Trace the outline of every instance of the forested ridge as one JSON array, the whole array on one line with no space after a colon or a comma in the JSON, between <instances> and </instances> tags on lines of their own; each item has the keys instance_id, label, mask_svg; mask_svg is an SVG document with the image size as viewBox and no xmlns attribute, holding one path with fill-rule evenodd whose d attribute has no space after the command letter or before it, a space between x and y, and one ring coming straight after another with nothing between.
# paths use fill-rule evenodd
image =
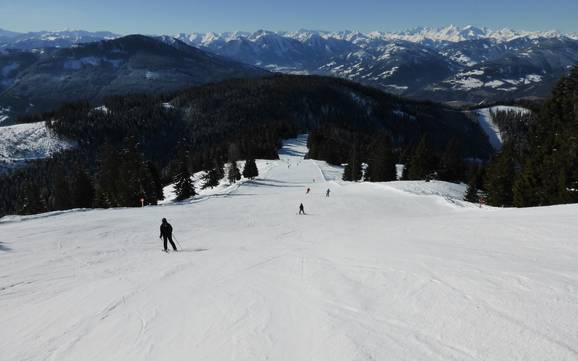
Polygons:
<instances>
[{"instance_id":1,"label":"forested ridge","mask_svg":"<svg viewBox=\"0 0 578 361\"><path fill-rule=\"evenodd\" d=\"M354 157L378 170L366 179L385 180L391 176L391 168L380 165L377 159L388 158L390 162L407 162L410 170L405 176L417 179L437 172L440 178L452 181L467 180L481 162L488 159L493 152L482 130L462 112L435 103L411 101L342 79L313 76L278 75L262 79L232 80L193 88L168 94L115 96L107 98L100 105L82 101L63 105L55 111L20 118L20 122L45 121L48 127L58 135L77 141L78 147L45 160L33 161L26 167L1 177L0 214L18 213L25 214L75 207L139 206L141 197L150 205L162 197L161 187L172 182L185 170L189 173L217 168L235 159L276 158L281 139L305 132L310 132L311 157L326 160L332 163L347 163ZM429 161L414 160L416 151L433 158ZM458 173L449 170L453 167L459 167ZM416 164L427 164L423 170Z\"/></svg>"}]
</instances>

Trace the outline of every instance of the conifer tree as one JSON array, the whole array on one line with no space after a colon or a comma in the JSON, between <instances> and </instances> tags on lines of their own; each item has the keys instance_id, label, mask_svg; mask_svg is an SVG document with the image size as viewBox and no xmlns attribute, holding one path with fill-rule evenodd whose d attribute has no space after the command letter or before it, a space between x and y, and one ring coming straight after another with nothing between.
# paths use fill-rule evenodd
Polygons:
<instances>
[{"instance_id":1,"label":"conifer tree","mask_svg":"<svg viewBox=\"0 0 578 361\"><path fill-rule=\"evenodd\" d=\"M215 162L215 169L219 178L219 180L223 179L225 177L225 173L224 164L222 160L218 159Z\"/></svg>"},{"instance_id":2,"label":"conifer tree","mask_svg":"<svg viewBox=\"0 0 578 361\"><path fill-rule=\"evenodd\" d=\"M464 200L472 203L478 203L479 201L479 192L477 184L478 184L478 179L477 181L475 174L470 180L468 183L467 189L464 198Z\"/></svg>"},{"instance_id":3,"label":"conifer tree","mask_svg":"<svg viewBox=\"0 0 578 361\"><path fill-rule=\"evenodd\" d=\"M180 201L191 198L196 195L194 186L187 164L186 159L182 159L180 162L180 168L178 173L175 178L175 192L177 196L176 199Z\"/></svg>"},{"instance_id":4,"label":"conifer tree","mask_svg":"<svg viewBox=\"0 0 578 361\"><path fill-rule=\"evenodd\" d=\"M383 182L396 180L396 163L389 137L379 138L371 148L370 160L369 160L365 179L374 182Z\"/></svg>"},{"instance_id":5,"label":"conifer tree","mask_svg":"<svg viewBox=\"0 0 578 361\"><path fill-rule=\"evenodd\" d=\"M117 207L122 205L118 196L119 178L121 163L120 157L112 145L106 144L103 148L99 158L99 168L97 174L97 206L106 208L111 207Z\"/></svg>"},{"instance_id":6,"label":"conifer tree","mask_svg":"<svg viewBox=\"0 0 578 361\"><path fill-rule=\"evenodd\" d=\"M54 188L52 195L52 200L53 202L52 209L57 210L61 210L70 209L72 205L70 197L70 189L63 170L62 168L59 168L56 174Z\"/></svg>"},{"instance_id":7,"label":"conifer tree","mask_svg":"<svg viewBox=\"0 0 578 361\"><path fill-rule=\"evenodd\" d=\"M345 166L343 176L343 180L348 181L356 181L361 180L362 176L362 164L360 158L359 160L359 155L358 146L355 144L352 148L349 158L348 162Z\"/></svg>"},{"instance_id":8,"label":"conifer tree","mask_svg":"<svg viewBox=\"0 0 578 361\"><path fill-rule=\"evenodd\" d=\"M425 134L421 139L412 156L409 164L409 168L407 174L409 180L419 180L426 179L435 169L435 158L432 153L427 136Z\"/></svg>"},{"instance_id":9,"label":"conifer tree","mask_svg":"<svg viewBox=\"0 0 578 361\"><path fill-rule=\"evenodd\" d=\"M486 177L485 187L488 195L488 204L495 206L511 206L513 202L513 192L512 190L515 177L515 163L513 146L509 143L506 143L499 153L495 155L488 166Z\"/></svg>"},{"instance_id":10,"label":"conifer tree","mask_svg":"<svg viewBox=\"0 0 578 361\"><path fill-rule=\"evenodd\" d=\"M412 154L413 156L414 151L413 147L409 146L404 149L403 150L400 155L400 161L403 165L403 169L402 170L400 179L405 181L409 180L409 172L411 160Z\"/></svg>"},{"instance_id":11,"label":"conifer tree","mask_svg":"<svg viewBox=\"0 0 578 361\"><path fill-rule=\"evenodd\" d=\"M484 183L484 177L485 171L483 166L479 165L475 166L471 166L468 171L469 177L468 185L464 199L469 202L475 203L479 202L481 197L484 192L482 191Z\"/></svg>"},{"instance_id":12,"label":"conifer tree","mask_svg":"<svg viewBox=\"0 0 578 361\"><path fill-rule=\"evenodd\" d=\"M73 203L75 208L89 208L93 206L94 199L95 195L95 191L94 187L90 178L87 174L83 169L78 169L73 176L73 180L71 188L71 192Z\"/></svg>"},{"instance_id":13,"label":"conifer tree","mask_svg":"<svg viewBox=\"0 0 578 361\"><path fill-rule=\"evenodd\" d=\"M20 193L17 209L18 214L27 215L31 214L35 214L43 212L46 209L42 203L41 196L39 191L34 185L28 184L24 188L21 194Z\"/></svg>"},{"instance_id":14,"label":"conifer tree","mask_svg":"<svg viewBox=\"0 0 578 361\"><path fill-rule=\"evenodd\" d=\"M214 167L207 172L207 173L203 178L204 180L203 189L209 188L213 188L219 185L220 180L224 177L224 172L222 163L215 159L214 163Z\"/></svg>"},{"instance_id":15,"label":"conifer tree","mask_svg":"<svg viewBox=\"0 0 578 361\"><path fill-rule=\"evenodd\" d=\"M229 165L228 172L228 179L230 183L234 183L240 180L241 178L241 174L236 161L232 161Z\"/></svg>"},{"instance_id":16,"label":"conifer tree","mask_svg":"<svg viewBox=\"0 0 578 361\"><path fill-rule=\"evenodd\" d=\"M154 180L145 164L143 155L139 152L137 142L132 138L125 140L126 146L121 151L121 165L118 183L118 196L122 206L141 206L140 198L143 198L146 204L156 204L157 200L157 191Z\"/></svg>"},{"instance_id":17,"label":"conifer tree","mask_svg":"<svg viewBox=\"0 0 578 361\"><path fill-rule=\"evenodd\" d=\"M98 205L108 207L113 207L122 206L133 207L141 205L140 199L143 198L146 204L156 204L159 192L158 186L152 176L149 168L145 164L144 157L138 150L136 141L132 138L125 139L126 146L119 151L114 150L112 147L105 147L103 158L101 162L98 178Z\"/></svg>"},{"instance_id":18,"label":"conifer tree","mask_svg":"<svg viewBox=\"0 0 578 361\"><path fill-rule=\"evenodd\" d=\"M243 173L242 172L243 177L250 179L253 179L258 176L258 169L255 162L255 159L247 159L247 160L244 166Z\"/></svg>"},{"instance_id":19,"label":"conifer tree","mask_svg":"<svg viewBox=\"0 0 578 361\"><path fill-rule=\"evenodd\" d=\"M155 164L156 163L150 162L152 161L147 161L146 163L146 167L152 179L155 191L155 199L160 200L164 199L163 189L163 185L161 179L159 170Z\"/></svg>"},{"instance_id":20,"label":"conifer tree","mask_svg":"<svg viewBox=\"0 0 578 361\"><path fill-rule=\"evenodd\" d=\"M439 171L439 176L440 180L451 182L458 182L463 180L465 167L463 161L460 156L459 142L455 139L452 139L448 144L445 151L440 160Z\"/></svg>"},{"instance_id":21,"label":"conifer tree","mask_svg":"<svg viewBox=\"0 0 578 361\"><path fill-rule=\"evenodd\" d=\"M121 161L120 173L118 181L118 195L122 206L139 206L140 200L143 196L141 188L141 181L140 177L141 169L141 160L138 153L136 141L131 138L127 142L125 147L121 151L120 157Z\"/></svg>"},{"instance_id":22,"label":"conifer tree","mask_svg":"<svg viewBox=\"0 0 578 361\"><path fill-rule=\"evenodd\" d=\"M541 187L538 184L539 180L535 172L535 167L529 159L525 164L521 173L517 177L513 186L513 205L516 207L523 207L540 205L542 196L543 196Z\"/></svg>"}]
</instances>

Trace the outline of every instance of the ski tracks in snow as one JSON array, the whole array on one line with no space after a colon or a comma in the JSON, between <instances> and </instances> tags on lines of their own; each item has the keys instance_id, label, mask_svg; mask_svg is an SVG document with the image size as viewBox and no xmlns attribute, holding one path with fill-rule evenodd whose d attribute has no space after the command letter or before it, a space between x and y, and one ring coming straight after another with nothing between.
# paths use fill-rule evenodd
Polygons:
<instances>
[{"instance_id":1,"label":"ski tracks in snow","mask_svg":"<svg viewBox=\"0 0 578 361\"><path fill-rule=\"evenodd\" d=\"M4 233L15 235L0 255L0 359L8 361L35 360L209 361L304 360L471 360L480 361L577 359L578 285L575 206L528 210L480 209L453 205L435 195L415 195L391 186L339 182L340 168L301 158L306 152L304 138L300 138L280 154L280 160L271 162L258 179L227 188L227 195L206 197L201 201L161 207L73 212L0 224ZM168 218L185 250L163 254L157 228L162 217ZM305 205L306 216L295 215L301 202ZM417 189L420 183L397 184ZM324 197L328 186L332 189L331 197Z\"/></svg>"}]
</instances>

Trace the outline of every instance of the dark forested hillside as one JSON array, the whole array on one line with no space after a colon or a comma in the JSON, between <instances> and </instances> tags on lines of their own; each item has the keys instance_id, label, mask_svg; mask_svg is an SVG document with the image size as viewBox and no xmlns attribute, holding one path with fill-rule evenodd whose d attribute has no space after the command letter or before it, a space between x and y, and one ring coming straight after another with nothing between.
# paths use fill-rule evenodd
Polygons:
<instances>
[{"instance_id":1,"label":"dark forested hillside","mask_svg":"<svg viewBox=\"0 0 578 361\"><path fill-rule=\"evenodd\" d=\"M443 149L450 139L457 138L467 140L463 153L470 157L487 158L492 152L487 140L476 123L471 121L462 113L435 103L411 101L345 80L324 77L279 75L269 78L254 80L240 80L191 89L183 93L175 99L174 103L177 107L185 110L186 117L193 119L206 118L208 122L219 122L234 123L238 126L249 126L256 122L278 120L287 121L303 129L315 129L325 125L371 134L377 132L389 135L397 146L406 146L418 141L423 134L428 134L437 149Z\"/></svg>"},{"instance_id":2,"label":"dark forested hillside","mask_svg":"<svg viewBox=\"0 0 578 361\"><path fill-rule=\"evenodd\" d=\"M512 139L492 161L488 169L486 187L492 204L497 205L534 206L578 202L578 65L568 76L559 81L550 98L524 132L528 136L521 139Z\"/></svg>"},{"instance_id":3,"label":"dark forested hillside","mask_svg":"<svg viewBox=\"0 0 578 361\"><path fill-rule=\"evenodd\" d=\"M497 125L504 142L514 144L520 152L528 149L528 133L535 120L535 115L531 112L524 112L512 110L505 111L499 110L492 113L492 118L495 124Z\"/></svg>"},{"instance_id":4,"label":"dark forested hillside","mask_svg":"<svg viewBox=\"0 0 578 361\"><path fill-rule=\"evenodd\" d=\"M160 196L159 188L173 179L185 164L189 172L212 168L229 160L232 147L238 159L261 158L276 158L281 139L308 131L340 136L330 136L333 154L311 153L316 157L334 162L345 162L350 151L350 139L373 141L388 138L396 149L412 148L426 135L434 153L443 153L452 139L460 146L454 149L461 158L488 158L493 151L479 126L461 113L433 103L409 101L347 81L333 78L280 75L268 78L230 81L192 88L174 94L117 96L103 100L104 107L97 108L85 101L67 104L52 112L28 116L20 121L45 121L48 127L58 134L78 142L77 148L47 160L35 161L27 167L0 179L0 213L27 213L81 206L135 206L141 197L154 204ZM88 200L61 202L62 195L79 187L79 183L95 195Z\"/></svg>"},{"instance_id":5,"label":"dark forested hillside","mask_svg":"<svg viewBox=\"0 0 578 361\"><path fill-rule=\"evenodd\" d=\"M78 45L74 47L61 49L48 49L41 52L28 53L14 52L0 55L0 68L4 69L0 74L0 107L11 108L11 115L17 115L26 112L52 110L63 102L83 99L98 102L108 96L135 93L155 94L233 78L249 78L269 75L267 71L206 52L187 45L175 39L170 42L161 39L138 35L129 35L122 38ZM3 63L11 65L3 68Z\"/></svg>"}]
</instances>

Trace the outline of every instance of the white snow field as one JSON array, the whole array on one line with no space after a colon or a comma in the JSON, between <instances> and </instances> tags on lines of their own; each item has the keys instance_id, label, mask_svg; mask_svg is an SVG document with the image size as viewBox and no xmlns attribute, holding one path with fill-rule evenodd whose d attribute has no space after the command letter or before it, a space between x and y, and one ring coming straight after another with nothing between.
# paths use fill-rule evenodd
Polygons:
<instances>
[{"instance_id":1,"label":"white snow field","mask_svg":"<svg viewBox=\"0 0 578 361\"><path fill-rule=\"evenodd\" d=\"M70 211L30 217L5 217L0 224L0 361L46 360L160 360L285 360L289 361L394 360L476 360L485 361L578 360L578 205L523 209L480 208L464 202L448 201L459 189L436 181L418 195L418 183L347 183L334 180L341 172L320 162L303 159L305 138L287 142L279 161L272 161L257 180L247 181L225 193L178 204L132 209ZM162 253L158 227L162 217L167 217L183 250L177 253ZM298 204L303 202L307 216L297 216ZM330 198L325 197L326 188L332 189Z\"/></svg>"}]
</instances>

